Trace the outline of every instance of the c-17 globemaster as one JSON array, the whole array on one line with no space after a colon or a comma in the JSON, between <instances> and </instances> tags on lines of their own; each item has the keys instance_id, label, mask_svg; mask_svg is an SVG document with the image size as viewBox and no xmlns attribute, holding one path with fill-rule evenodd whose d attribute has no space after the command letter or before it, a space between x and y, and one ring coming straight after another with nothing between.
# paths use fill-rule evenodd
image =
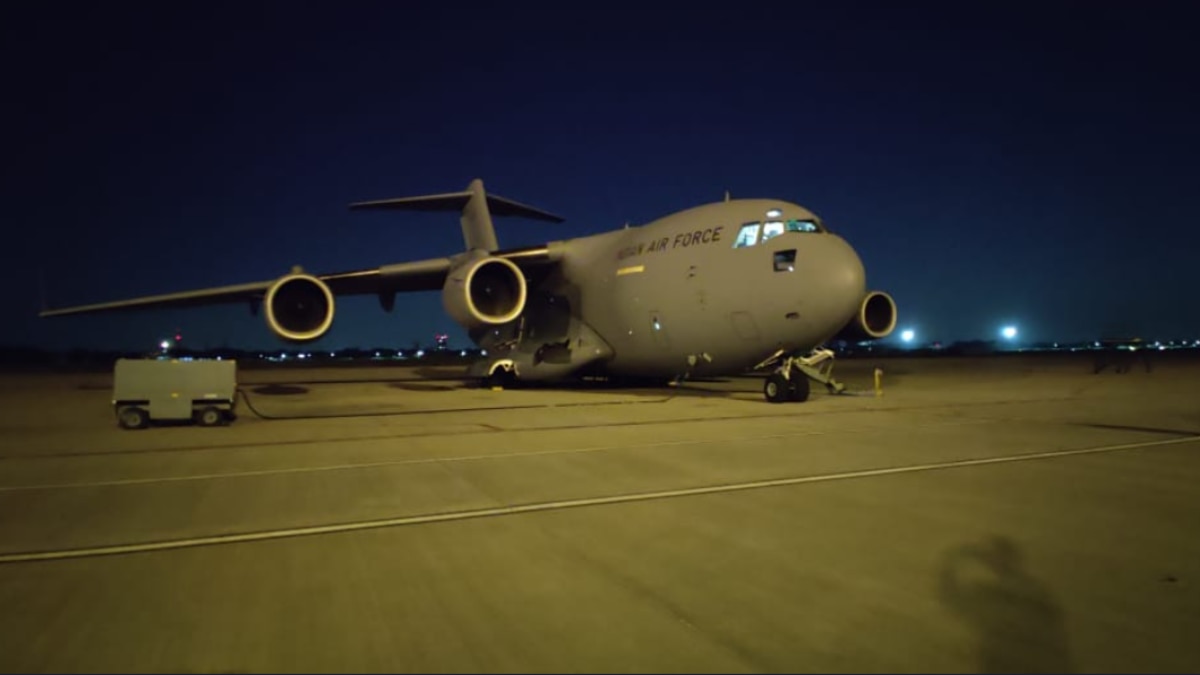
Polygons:
<instances>
[{"instance_id":1,"label":"c-17 globemaster","mask_svg":"<svg viewBox=\"0 0 1200 675\"><path fill-rule=\"evenodd\" d=\"M890 335L896 324L896 304L886 292L866 290L864 267L852 247L803 206L777 199L727 199L676 212L646 224L533 247L503 250L498 245L491 217L516 216L561 223L559 216L488 193L477 178L462 192L355 203L351 209L380 209L460 211L466 251L445 257L397 263L359 271L314 275L297 268L278 279L45 311L43 317L95 312L248 302L253 312L261 305L268 327L283 340L300 343L318 339L332 327L336 295L375 294L390 312L397 292L441 290L444 309L488 355L472 366L471 375L494 381L547 381L589 375L673 379L738 374L752 368L772 367L763 391L770 402L807 400L810 377L839 392L842 386L830 377L832 351L819 348L833 338L876 339Z\"/></svg>"}]
</instances>

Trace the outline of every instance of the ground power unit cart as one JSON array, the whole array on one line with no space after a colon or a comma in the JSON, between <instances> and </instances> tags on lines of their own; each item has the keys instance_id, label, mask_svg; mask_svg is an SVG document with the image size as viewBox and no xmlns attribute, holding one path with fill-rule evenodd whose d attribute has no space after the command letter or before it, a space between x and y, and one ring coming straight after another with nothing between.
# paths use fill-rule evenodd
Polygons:
<instances>
[{"instance_id":1,"label":"ground power unit cart","mask_svg":"<svg viewBox=\"0 0 1200 675\"><path fill-rule=\"evenodd\" d=\"M230 360L124 359L118 359L115 364L112 401L119 425L126 429L143 429L152 421L192 421L203 426L221 426L235 419L236 389L236 362Z\"/></svg>"}]
</instances>

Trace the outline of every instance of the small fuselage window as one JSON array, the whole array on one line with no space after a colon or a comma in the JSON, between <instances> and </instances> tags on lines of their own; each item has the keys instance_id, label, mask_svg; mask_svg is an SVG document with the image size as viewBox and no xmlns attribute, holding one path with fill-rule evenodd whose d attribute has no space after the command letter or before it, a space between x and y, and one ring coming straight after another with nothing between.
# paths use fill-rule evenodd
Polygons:
<instances>
[{"instance_id":1,"label":"small fuselage window","mask_svg":"<svg viewBox=\"0 0 1200 675\"><path fill-rule=\"evenodd\" d=\"M774 270L777 272L790 272L794 271L797 249L790 249L788 250L778 251L774 253Z\"/></svg>"}]
</instances>

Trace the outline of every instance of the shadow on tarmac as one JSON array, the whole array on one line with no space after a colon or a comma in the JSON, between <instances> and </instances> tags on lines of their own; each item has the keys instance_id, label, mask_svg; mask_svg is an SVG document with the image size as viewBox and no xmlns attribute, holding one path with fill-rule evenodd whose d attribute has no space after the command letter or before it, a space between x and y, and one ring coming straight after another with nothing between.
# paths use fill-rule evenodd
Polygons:
<instances>
[{"instance_id":1,"label":"shadow on tarmac","mask_svg":"<svg viewBox=\"0 0 1200 675\"><path fill-rule=\"evenodd\" d=\"M393 388L408 391L433 392L445 392L454 391L461 388L453 385L437 384L426 382L402 381L391 382L387 386Z\"/></svg>"},{"instance_id":2,"label":"shadow on tarmac","mask_svg":"<svg viewBox=\"0 0 1200 675\"><path fill-rule=\"evenodd\" d=\"M272 396L300 395L308 393L309 388L292 384L270 384L254 387L251 391L256 394Z\"/></svg>"},{"instance_id":3,"label":"shadow on tarmac","mask_svg":"<svg viewBox=\"0 0 1200 675\"><path fill-rule=\"evenodd\" d=\"M1075 669L1070 657L1063 614L1048 589L1025 569L1020 549L1007 537L995 536L985 541L952 549L943 555L938 583L941 602L970 627L975 635L979 660L979 673L1072 673Z\"/></svg>"}]
</instances>

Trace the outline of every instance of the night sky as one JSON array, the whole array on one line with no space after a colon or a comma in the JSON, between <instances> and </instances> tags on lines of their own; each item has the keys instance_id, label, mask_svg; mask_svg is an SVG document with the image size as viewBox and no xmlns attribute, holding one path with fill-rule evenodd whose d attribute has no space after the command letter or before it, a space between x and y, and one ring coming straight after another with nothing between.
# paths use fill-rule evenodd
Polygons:
<instances>
[{"instance_id":1,"label":"night sky","mask_svg":"<svg viewBox=\"0 0 1200 675\"><path fill-rule=\"evenodd\" d=\"M281 345L245 306L38 319L43 293L54 307L275 278L298 264L317 274L451 254L463 247L457 215L349 211L352 201L461 190L476 176L494 193L562 214L564 225L498 219L501 247L540 243L636 224L723 196L783 198L811 208L860 252L871 288L889 291L920 340L991 339L1005 322L1018 325L1025 340L1078 340L1121 331L1147 337L1200 339L1200 307L1194 283L1199 240L1193 205L1200 183L1200 55L1190 3L839 3L636 5L479 3L203 3L5 4L0 17L5 83L4 244L0 256L4 345L146 349L181 328L186 347ZM409 346L448 331L455 346L467 346L465 335L443 315L438 292L401 295L390 315L371 297L340 298L333 330L314 347Z\"/></svg>"}]
</instances>

